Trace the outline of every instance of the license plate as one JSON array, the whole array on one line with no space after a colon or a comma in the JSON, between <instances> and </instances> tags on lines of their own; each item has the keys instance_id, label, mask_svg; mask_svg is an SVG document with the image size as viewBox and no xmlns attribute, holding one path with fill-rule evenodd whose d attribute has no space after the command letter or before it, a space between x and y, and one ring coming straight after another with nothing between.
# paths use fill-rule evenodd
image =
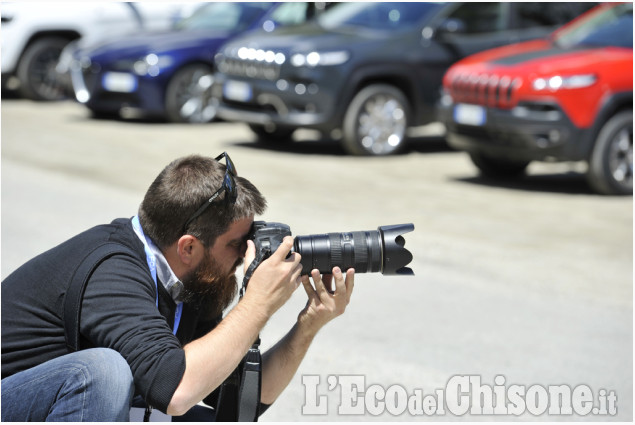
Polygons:
<instances>
[{"instance_id":1,"label":"license plate","mask_svg":"<svg viewBox=\"0 0 635 425\"><path fill-rule=\"evenodd\" d=\"M103 75L102 80L102 84L105 89L109 91L118 92L125 92L127 93L135 91L137 87L137 80L135 76L131 74L126 73L112 72L108 72Z\"/></svg>"},{"instance_id":2,"label":"license plate","mask_svg":"<svg viewBox=\"0 0 635 425\"><path fill-rule=\"evenodd\" d=\"M231 80L226 82L223 88L223 93L225 98L229 100L239 101L244 102L251 100L252 96L252 90L250 85L246 82L234 81Z\"/></svg>"},{"instance_id":3,"label":"license plate","mask_svg":"<svg viewBox=\"0 0 635 425\"><path fill-rule=\"evenodd\" d=\"M481 126L485 124L486 120L486 112L484 107L478 105L462 104L456 104L454 111L454 119L457 123L462 124L476 126Z\"/></svg>"}]
</instances>

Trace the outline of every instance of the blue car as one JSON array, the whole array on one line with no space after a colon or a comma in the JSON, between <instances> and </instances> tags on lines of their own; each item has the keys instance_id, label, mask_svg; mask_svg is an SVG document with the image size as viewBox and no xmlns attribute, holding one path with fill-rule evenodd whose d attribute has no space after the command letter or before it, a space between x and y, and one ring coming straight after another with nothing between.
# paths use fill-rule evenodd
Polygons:
<instances>
[{"instance_id":1,"label":"blue car","mask_svg":"<svg viewBox=\"0 0 635 425\"><path fill-rule=\"evenodd\" d=\"M210 122L215 118L217 100L212 97L214 57L219 47L231 38L248 30L272 31L280 24L305 22L314 12L314 5L307 2L279 3L256 2L216 2L203 4L190 16L178 22L172 31L157 33L142 33L117 39L111 39L106 43L75 51L71 68L71 78L76 99L92 111L94 116L116 116L123 112L132 112L136 115L162 117L171 122L195 123Z\"/></svg>"}]
</instances>

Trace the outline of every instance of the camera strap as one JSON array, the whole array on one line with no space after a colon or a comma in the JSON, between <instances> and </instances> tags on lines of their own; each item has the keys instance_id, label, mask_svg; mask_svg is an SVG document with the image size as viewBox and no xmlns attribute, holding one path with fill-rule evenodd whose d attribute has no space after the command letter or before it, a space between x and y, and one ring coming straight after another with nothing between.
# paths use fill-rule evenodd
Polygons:
<instances>
[{"instance_id":1,"label":"camera strap","mask_svg":"<svg viewBox=\"0 0 635 425\"><path fill-rule=\"evenodd\" d=\"M240 289L240 300L244 296L248 283L252 276L255 270L267 257L271 255L271 248L269 242L264 242L258 245L254 260L252 261L245 274L242 285Z\"/></svg>"},{"instance_id":2,"label":"camera strap","mask_svg":"<svg viewBox=\"0 0 635 425\"><path fill-rule=\"evenodd\" d=\"M216 407L216 422L257 422L260 414L261 385L262 359L259 347L260 341L259 336L241 362L228 378L221 384Z\"/></svg>"},{"instance_id":3,"label":"camera strap","mask_svg":"<svg viewBox=\"0 0 635 425\"><path fill-rule=\"evenodd\" d=\"M259 335L245 356L238 368L240 369L240 383L238 388L238 392L236 420L240 422L257 422L259 415L261 394L262 378L262 357L259 347L261 341ZM248 282L256 268L262 260L262 253L258 253L245 274L240 292L240 300L244 296Z\"/></svg>"},{"instance_id":4,"label":"camera strap","mask_svg":"<svg viewBox=\"0 0 635 425\"><path fill-rule=\"evenodd\" d=\"M246 355L242 365L242 373L238 398L238 416L237 420L240 422L258 422L260 401L261 396L262 360L261 353L259 348L260 340L259 336Z\"/></svg>"},{"instance_id":5,"label":"camera strap","mask_svg":"<svg viewBox=\"0 0 635 425\"><path fill-rule=\"evenodd\" d=\"M262 378L262 358L260 350L260 336L256 340L236 369L232 373L221 385L216 409L217 413L216 420L222 422L257 422L260 414L260 405ZM262 253L257 253L255 258L246 272L240 291L240 300L244 296L248 282L257 266L261 262L263 257Z\"/></svg>"}]
</instances>

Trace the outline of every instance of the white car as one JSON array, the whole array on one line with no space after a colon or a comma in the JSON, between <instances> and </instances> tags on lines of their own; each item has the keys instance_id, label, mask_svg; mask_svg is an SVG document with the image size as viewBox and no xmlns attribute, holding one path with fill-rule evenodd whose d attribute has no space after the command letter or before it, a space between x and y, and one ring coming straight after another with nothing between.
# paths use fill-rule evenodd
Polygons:
<instances>
[{"instance_id":1,"label":"white car","mask_svg":"<svg viewBox=\"0 0 635 425\"><path fill-rule=\"evenodd\" d=\"M64 48L71 42L94 43L113 35L130 33L143 29L167 29L183 12L183 5L174 3L86 2L44 2L40 3L26 2L3 2L0 10L2 19L1 52L2 89L17 89L21 96L35 100L56 100L66 98L66 86L57 68L59 58Z\"/></svg>"}]
</instances>

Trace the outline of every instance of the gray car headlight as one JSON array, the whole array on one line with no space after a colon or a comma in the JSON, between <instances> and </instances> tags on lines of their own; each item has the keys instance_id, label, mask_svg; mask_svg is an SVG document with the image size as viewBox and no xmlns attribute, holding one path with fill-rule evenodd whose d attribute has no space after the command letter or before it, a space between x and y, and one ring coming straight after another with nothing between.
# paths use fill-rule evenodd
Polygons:
<instances>
[{"instance_id":1,"label":"gray car headlight","mask_svg":"<svg viewBox=\"0 0 635 425\"><path fill-rule=\"evenodd\" d=\"M291 64L296 67L307 66L311 67L322 66L334 66L344 64L349 60L350 56L349 52L344 50L337 51L320 52L314 51L307 54L298 53L291 56Z\"/></svg>"}]
</instances>

